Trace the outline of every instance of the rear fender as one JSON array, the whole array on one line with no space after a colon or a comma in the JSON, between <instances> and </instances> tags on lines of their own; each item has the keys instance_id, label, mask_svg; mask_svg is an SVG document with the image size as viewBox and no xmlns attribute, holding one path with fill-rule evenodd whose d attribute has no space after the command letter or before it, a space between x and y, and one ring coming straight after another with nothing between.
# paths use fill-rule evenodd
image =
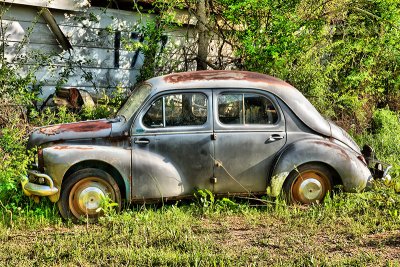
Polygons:
<instances>
[{"instance_id":1,"label":"rear fender","mask_svg":"<svg viewBox=\"0 0 400 267\"><path fill-rule=\"evenodd\" d=\"M267 194L274 197L278 196L280 194L283 185L290 172L294 170L299 166L311 162L319 162L327 165L334 169L340 177L340 181L343 186L345 191L351 192L355 192L363 190L372 176L367 166L357 158L358 155L353 151L326 139L304 139L291 144L284 150L282 152L275 163L270 180L268 181Z\"/></svg>"}]
</instances>

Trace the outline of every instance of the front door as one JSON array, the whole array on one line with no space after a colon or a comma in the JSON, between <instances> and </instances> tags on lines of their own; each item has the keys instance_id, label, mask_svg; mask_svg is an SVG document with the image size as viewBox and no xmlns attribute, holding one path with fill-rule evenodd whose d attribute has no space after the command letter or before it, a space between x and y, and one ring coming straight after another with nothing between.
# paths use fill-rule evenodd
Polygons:
<instances>
[{"instance_id":1,"label":"front door","mask_svg":"<svg viewBox=\"0 0 400 267\"><path fill-rule=\"evenodd\" d=\"M186 90L160 94L152 98L136 119L131 130L132 152L132 199L167 198L193 194L196 188L211 189L210 179L213 175L213 144L211 137L213 132L212 113L211 105L212 101L212 92L207 90L190 92Z\"/></svg>"},{"instance_id":2,"label":"front door","mask_svg":"<svg viewBox=\"0 0 400 267\"><path fill-rule=\"evenodd\" d=\"M285 123L283 114L281 112L274 96L263 91L251 90L242 91L236 90L214 90L214 110L216 111L214 115L214 128L215 138L214 142L215 150L215 169L214 173L216 180L214 187L214 193L263 192L266 190L267 178L275 156L278 151L283 147L286 141Z\"/></svg>"}]
</instances>

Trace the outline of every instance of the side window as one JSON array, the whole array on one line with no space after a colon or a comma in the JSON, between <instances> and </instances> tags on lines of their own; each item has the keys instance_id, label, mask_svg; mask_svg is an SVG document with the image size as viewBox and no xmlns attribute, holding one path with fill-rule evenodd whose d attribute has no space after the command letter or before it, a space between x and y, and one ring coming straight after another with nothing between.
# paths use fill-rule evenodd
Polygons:
<instances>
[{"instance_id":1,"label":"side window","mask_svg":"<svg viewBox=\"0 0 400 267\"><path fill-rule=\"evenodd\" d=\"M148 111L143 118L143 124L148 127L151 128L163 127L163 100L164 99L160 98L153 102L151 106L151 107Z\"/></svg>"},{"instance_id":2,"label":"side window","mask_svg":"<svg viewBox=\"0 0 400 267\"><path fill-rule=\"evenodd\" d=\"M273 124L278 121L278 117L277 112L274 106L271 101L266 97L261 95L255 94L223 94L218 97L218 114L220 122L224 124Z\"/></svg>"},{"instance_id":3,"label":"side window","mask_svg":"<svg viewBox=\"0 0 400 267\"><path fill-rule=\"evenodd\" d=\"M220 95L218 98L218 109L219 119L222 123L227 124L243 124L243 94L227 94L225 95Z\"/></svg>"},{"instance_id":4,"label":"side window","mask_svg":"<svg viewBox=\"0 0 400 267\"><path fill-rule=\"evenodd\" d=\"M153 128L184 126L192 126L203 125L207 120L207 99L206 95L199 93L181 93L177 94L172 94L160 97L154 101L152 105L143 118L143 123L146 127Z\"/></svg>"}]
</instances>

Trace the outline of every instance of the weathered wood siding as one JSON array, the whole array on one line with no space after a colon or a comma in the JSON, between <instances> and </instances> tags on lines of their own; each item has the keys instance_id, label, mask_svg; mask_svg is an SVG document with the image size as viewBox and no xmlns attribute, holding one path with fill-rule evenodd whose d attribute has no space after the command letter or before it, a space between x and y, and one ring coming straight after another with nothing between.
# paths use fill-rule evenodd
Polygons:
<instances>
[{"instance_id":1,"label":"weathered wood siding","mask_svg":"<svg viewBox=\"0 0 400 267\"><path fill-rule=\"evenodd\" d=\"M40 68L36 73L37 80L42 83L42 90L44 98L55 91L56 86L80 88L99 95L105 90L111 90L117 86L130 87L135 83L144 59L143 54L139 51L129 51L125 49L122 40L132 39L139 40L138 34L134 29L139 24L154 19L154 15L118 10L98 8L86 8L81 11L71 5L68 7L64 0L58 1L63 3L58 6L54 4L50 10L57 23L73 47L70 51L64 51L47 24L39 13L40 8L33 5L17 4L3 5L2 26L5 31L4 37L5 47L5 55L9 62L18 62L20 56L26 56L28 60L24 64L25 71L36 66L39 60L34 55L41 54L52 55L49 64ZM170 28L165 34L166 41L161 59L161 66L160 73L166 73L179 70L194 70L196 66L195 57L197 49L196 44L196 33L191 20L187 26ZM218 54L219 41L213 40L210 46L210 61ZM61 78L69 69L69 73L64 82L60 83ZM17 1L23 4L24 0Z\"/></svg>"}]
</instances>

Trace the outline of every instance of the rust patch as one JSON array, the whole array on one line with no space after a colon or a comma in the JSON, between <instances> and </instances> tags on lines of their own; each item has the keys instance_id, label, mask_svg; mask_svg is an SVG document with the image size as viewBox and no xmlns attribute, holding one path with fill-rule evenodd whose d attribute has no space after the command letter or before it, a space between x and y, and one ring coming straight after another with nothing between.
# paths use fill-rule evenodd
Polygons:
<instances>
[{"instance_id":1,"label":"rust patch","mask_svg":"<svg viewBox=\"0 0 400 267\"><path fill-rule=\"evenodd\" d=\"M90 147L84 147L74 146L70 146L64 145L66 146L57 146L53 147L53 149L58 150L68 150L72 149L81 150L91 150L94 148Z\"/></svg>"},{"instance_id":2,"label":"rust patch","mask_svg":"<svg viewBox=\"0 0 400 267\"><path fill-rule=\"evenodd\" d=\"M59 134L59 133L71 131L72 132L94 132L106 129L110 129L111 128L111 124L109 122L105 121L85 121L87 122L70 123L45 127L40 129L39 132L48 135L52 135Z\"/></svg>"},{"instance_id":3,"label":"rust patch","mask_svg":"<svg viewBox=\"0 0 400 267\"><path fill-rule=\"evenodd\" d=\"M69 100L70 102L74 108L78 108L78 102L80 95L80 94L77 88L72 88L70 89L70 93Z\"/></svg>"},{"instance_id":4,"label":"rust patch","mask_svg":"<svg viewBox=\"0 0 400 267\"><path fill-rule=\"evenodd\" d=\"M342 148L339 146L332 143L321 141L314 141L315 144L318 144L323 145L329 147L333 149L339 150L340 152L339 154L345 158L348 159L350 158L346 151Z\"/></svg>"},{"instance_id":5,"label":"rust patch","mask_svg":"<svg viewBox=\"0 0 400 267\"><path fill-rule=\"evenodd\" d=\"M208 71L200 71L177 73L171 74L164 77L164 80L169 83L177 83L190 81L213 80L244 80L254 82L261 82L271 84L275 84L288 85L287 83L277 78L267 75L258 73L242 71L237 71L215 70L210 70Z\"/></svg>"}]
</instances>

